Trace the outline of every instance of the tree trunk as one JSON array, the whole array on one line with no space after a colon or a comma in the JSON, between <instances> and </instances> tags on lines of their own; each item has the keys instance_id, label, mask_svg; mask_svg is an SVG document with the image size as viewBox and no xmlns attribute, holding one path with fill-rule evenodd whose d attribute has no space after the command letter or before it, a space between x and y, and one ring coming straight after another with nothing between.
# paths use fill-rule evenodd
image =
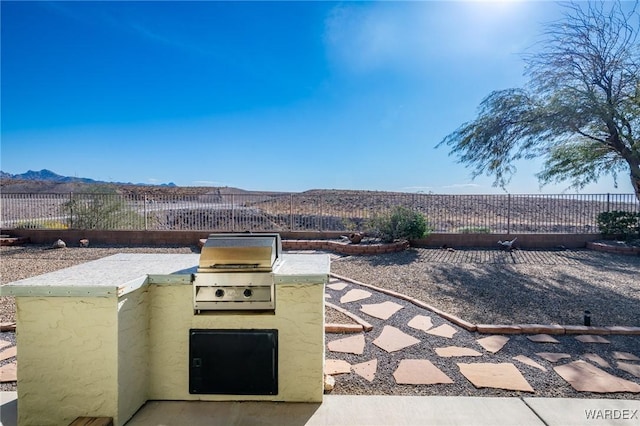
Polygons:
<instances>
[{"instance_id":1,"label":"tree trunk","mask_svg":"<svg viewBox=\"0 0 640 426\"><path fill-rule=\"evenodd\" d=\"M631 181L636 197L640 203L640 176L635 176L631 175Z\"/></svg>"}]
</instances>

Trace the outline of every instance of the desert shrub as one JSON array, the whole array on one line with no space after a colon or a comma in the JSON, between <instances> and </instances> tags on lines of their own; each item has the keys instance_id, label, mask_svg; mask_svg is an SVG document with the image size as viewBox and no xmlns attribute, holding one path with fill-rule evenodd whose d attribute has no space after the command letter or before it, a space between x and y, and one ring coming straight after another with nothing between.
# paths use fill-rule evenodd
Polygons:
<instances>
[{"instance_id":1,"label":"desert shrub","mask_svg":"<svg viewBox=\"0 0 640 426\"><path fill-rule=\"evenodd\" d=\"M391 242L395 240L409 240L422 238L428 235L430 228L424 216L420 213L401 206L396 206L390 213L383 215L377 215L369 221L368 228L369 233L385 242Z\"/></svg>"},{"instance_id":2,"label":"desert shrub","mask_svg":"<svg viewBox=\"0 0 640 426\"><path fill-rule=\"evenodd\" d=\"M90 193L80 194L73 194L70 200L62 206L64 212L69 218L69 228L78 229L100 229L104 230L113 229L144 229L144 216L140 214L130 207L120 195L99 188Z\"/></svg>"},{"instance_id":3,"label":"desert shrub","mask_svg":"<svg viewBox=\"0 0 640 426\"><path fill-rule=\"evenodd\" d=\"M68 229L67 225L61 222L53 220L28 220L26 221L22 221L16 225L16 228L21 229Z\"/></svg>"},{"instance_id":4,"label":"desert shrub","mask_svg":"<svg viewBox=\"0 0 640 426\"><path fill-rule=\"evenodd\" d=\"M640 213L636 213L625 211L612 211L608 212L602 212L597 217L597 223L601 233L606 236L614 236L626 239L631 239L637 237L640 233Z\"/></svg>"}]
</instances>

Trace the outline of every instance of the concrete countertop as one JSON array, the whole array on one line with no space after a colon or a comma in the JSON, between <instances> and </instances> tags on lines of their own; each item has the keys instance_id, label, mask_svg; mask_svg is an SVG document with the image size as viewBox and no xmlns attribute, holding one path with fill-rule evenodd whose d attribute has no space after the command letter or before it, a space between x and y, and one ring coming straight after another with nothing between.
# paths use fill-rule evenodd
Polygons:
<instances>
[{"instance_id":1,"label":"concrete countertop","mask_svg":"<svg viewBox=\"0 0 640 426\"><path fill-rule=\"evenodd\" d=\"M190 274L195 273L200 254L117 254L115 255L56 271L6 284L0 287L0 296L33 297L77 297L81 296L94 297L119 297L149 283L150 279L154 284L190 284ZM329 256L322 254L283 254L280 264L274 270L275 283L316 282L322 283L327 279L330 267Z\"/></svg>"}]
</instances>

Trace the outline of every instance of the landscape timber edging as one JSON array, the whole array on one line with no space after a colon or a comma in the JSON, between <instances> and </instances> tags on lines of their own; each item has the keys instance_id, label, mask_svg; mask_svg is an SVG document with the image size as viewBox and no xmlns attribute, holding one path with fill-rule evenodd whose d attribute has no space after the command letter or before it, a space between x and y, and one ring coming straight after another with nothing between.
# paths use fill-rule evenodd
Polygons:
<instances>
[{"instance_id":1,"label":"landscape timber edging","mask_svg":"<svg viewBox=\"0 0 640 426\"><path fill-rule=\"evenodd\" d=\"M627 255L635 255L640 256L640 247L628 247L616 246L598 242L587 242L586 247L591 250L603 252L620 254Z\"/></svg>"},{"instance_id":2,"label":"landscape timber edging","mask_svg":"<svg viewBox=\"0 0 640 426\"><path fill-rule=\"evenodd\" d=\"M389 243L365 244L354 244L347 242L328 240L282 240L283 250L328 250L347 255L370 255L390 253L406 250L410 245L408 241L400 241Z\"/></svg>"},{"instance_id":3,"label":"landscape timber edging","mask_svg":"<svg viewBox=\"0 0 640 426\"><path fill-rule=\"evenodd\" d=\"M334 273L329 273L332 277L374 290L409 302L417 306L429 310L468 331L474 331L484 334L549 334L560 335L565 334L569 335L578 334L613 335L640 335L640 327L616 326L588 326L529 324L502 325L498 324L474 324L447 313L422 301L400 293L357 281Z\"/></svg>"}]
</instances>

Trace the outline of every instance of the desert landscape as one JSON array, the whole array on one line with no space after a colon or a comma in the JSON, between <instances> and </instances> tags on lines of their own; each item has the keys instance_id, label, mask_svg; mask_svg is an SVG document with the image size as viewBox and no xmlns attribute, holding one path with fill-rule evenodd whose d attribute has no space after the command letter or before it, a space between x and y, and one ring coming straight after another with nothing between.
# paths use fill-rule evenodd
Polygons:
<instances>
[{"instance_id":1,"label":"desert landscape","mask_svg":"<svg viewBox=\"0 0 640 426\"><path fill-rule=\"evenodd\" d=\"M360 231L365 229L368 219L387 212L396 205L421 212L427 219L433 233L598 233L596 219L600 212L619 210L640 212L640 207L633 194L576 194L542 195L534 194L460 195L324 189L314 189L298 193L251 191L229 187L186 187L137 185L104 183L59 182L4 179L0 181L2 193L2 227L69 227L69 214L64 208L70 200L87 205L99 203L117 205L119 218L116 222L96 224L91 228L116 229L192 230L302 231L307 230L334 231Z\"/></svg>"}]
</instances>

